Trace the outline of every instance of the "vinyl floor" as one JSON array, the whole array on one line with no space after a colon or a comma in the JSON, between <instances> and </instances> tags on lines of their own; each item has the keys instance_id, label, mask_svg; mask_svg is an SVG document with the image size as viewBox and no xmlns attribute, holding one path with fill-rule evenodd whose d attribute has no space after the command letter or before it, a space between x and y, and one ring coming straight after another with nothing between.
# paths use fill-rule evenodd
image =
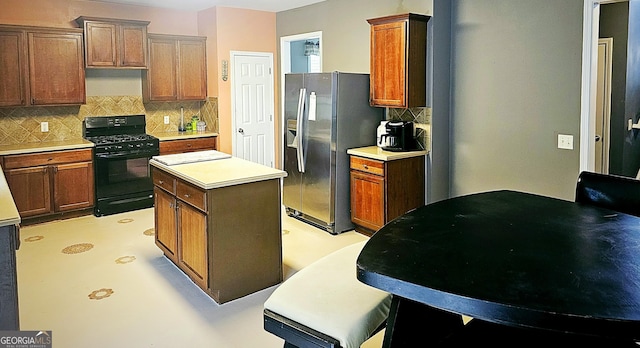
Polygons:
<instances>
[{"instance_id":1,"label":"vinyl floor","mask_svg":"<svg viewBox=\"0 0 640 348\"><path fill-rule=\"evenodd\" d=\"M263 330L262 305L277 285L222 305L217 304L166 258L154 243L154 229L153 208L130 212L97 218L91 215L22 227L20 248L17 252L17 263L20 321L21 330L51 330L54 348L105 347L207 347L224 348L283 347L283 340ZM319 258L344 246L363 240L368 238L352 230L335 236L283 214L282 228L283 248L283 269L285 279ZM381 347L382 332L363 344L365 348Z\"/></svg>"}]
</instances>

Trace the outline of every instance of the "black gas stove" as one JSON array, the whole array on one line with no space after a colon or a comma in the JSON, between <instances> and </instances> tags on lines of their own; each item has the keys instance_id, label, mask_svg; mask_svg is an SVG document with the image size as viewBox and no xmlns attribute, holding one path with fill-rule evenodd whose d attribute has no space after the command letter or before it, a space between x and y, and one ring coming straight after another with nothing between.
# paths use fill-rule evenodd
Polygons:
<instances>
[{"instance_id":1,"label":"black gas stove","mask_svg":"<svg viewBox=\"0 0 640 348\"><path fill-rule=\"evenodd\" d=\"M84 138L94 143L94 155L96 202L94 214L98 216L124 212L153 206L153 185L148 162L151 157L159 154L159 140L145 132L146 123L144 114L130 116L88 117L83 121L83 134Z\"/></svg>"}]
</instances>

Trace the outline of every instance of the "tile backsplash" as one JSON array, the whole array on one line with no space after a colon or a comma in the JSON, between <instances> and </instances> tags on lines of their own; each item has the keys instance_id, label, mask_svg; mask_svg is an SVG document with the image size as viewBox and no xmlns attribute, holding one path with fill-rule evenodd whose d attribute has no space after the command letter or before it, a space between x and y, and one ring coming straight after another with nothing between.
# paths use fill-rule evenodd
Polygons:
<instances>
[{"instance_id":1,"label":"tile backsplash","mask_svg":"<svg viewBox=\"0 0 640 348\"><path fill-rule=\"evenodd\" d=\"M207 123L206 131L218 132L218 106L217 97L210 97L206 101L172 102L155 102L143 103L141 96L87 96L86 104L78 106L17 107L9 108L0 108L0 145L8 145L24 143L72 140L82 138L82 122L85 117L92 116L146 115L147 133L157 133L171 131L177 131L180 120L180 108L183 107L185 122L191 119L192 115L197 115ZM40 122L49 122L49 132L41 132ZM164 116L169 116L170 121L168 125L163 124Z\"/></svg>"},{"instance_id":2,"label":"tile backsplash","mask_svg":"<svg viewBox=\"0 0 640 348\"><path fill-rule=\"evenodd\" d=\"M416 139L422 148L426 150L430 150L431 142L431 108L423 107L416 108L400 109L389 108L386 119L393 121L409 121L414 122L415 133Z\"/></svg>"}]
</instances>

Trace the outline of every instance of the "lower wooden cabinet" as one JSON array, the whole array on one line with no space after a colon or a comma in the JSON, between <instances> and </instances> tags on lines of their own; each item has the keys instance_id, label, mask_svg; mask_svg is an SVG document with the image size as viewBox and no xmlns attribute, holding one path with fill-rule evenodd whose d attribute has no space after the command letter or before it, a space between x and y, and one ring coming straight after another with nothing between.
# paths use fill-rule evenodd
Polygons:
<instances>
[{"instance_id":1,"label":"lower wooden cabinet","mask_svg":"<svg viewBox=\"0 0 640 348\"><path fill-rule=\"evenodd\" d=\"M94 173L91 149L79 150L56 151L26 154L8 155L2 157L2 165L6 179L21 217L28 218L91 208L94 204Z\"/></svg>"},{"instance_id":2,"label":"lower wooden cabinet","mask_svg":"<svg viewBox=\"0 0 640 348\"><path fill-rule=\"evenodd\" d=\"M425 201L424 188L424 156L419 156L385 161L370 159L352 155L350 159L351 219L356 226L356 230L367 235L371 235L387 223L409 211L423 205Z\"/></svg>"},{"instance_id":3,"label":"lower wooden cabinet","mask_svg":"<svg viewBox=\"0 0 640 348\"><path fill-rule=\"evenodd\" d=\"M188 204L178 201L178 212L179 248L180 252L178 254L179 265L183 271L189 275L191 279L202 288L208 288L208 267L207 246L208 242L207 233L207 215L201 212Z\"/></svg>"},{"instance_id":4,"label":"lower wooden cabinet","mask_svg":"<svg viewBox=\"0 0 640 348\"><path fill-rule=\"evenodd\" d=\"M152 175L154 184L156 245L162 250L166 257L179 267L197 285L218 303L224 303L277 284L282 281L282 248L280 214L280 179L275 179L204 190L156 167L152 167Z\"/></svg>"},{"instance_id":5,"label":"lower wooden cabinet","mask_svg":"<svg viewBox=\"0 0 640 348\"><path fill-rule=\"evenodd\" d=\"M160 142L160 155L165 155L170 154L190 152L198 151L211 150L217 150L217 137L201 137L199 138L195 138L172 140L164 140Z\"/></svg>"},{"instance_id":6,"label":"lower wooden cabinet","mask_svg":"<svg viewBox=\"0 0 640 348\"><path fill-rule=\"evenodd\" d=\"M161 249L165 255L175 263L178 264L177 255L178 231L177 226L176 203L176 197L155 186L154 189L154 201L155 223L155 244Z\"/></svg>"},{"instance_id":7,"label":"lower wooden cabinet","mask_svg":"<svg viewBox=\"0 0 640 348\"><path fill-rule=\"evenodd\" d=\"M174 191L170 193L156 186L154 190L155 198L154 211L155 209L156 244L165 254L169 259L177 265L199 286L204 289L208 289L207 238L207 215L185 202L177 198ZM169 178L175 188L176 179ZM155 170L156 178L159 173Z\"/></svg>"}]
</instances>

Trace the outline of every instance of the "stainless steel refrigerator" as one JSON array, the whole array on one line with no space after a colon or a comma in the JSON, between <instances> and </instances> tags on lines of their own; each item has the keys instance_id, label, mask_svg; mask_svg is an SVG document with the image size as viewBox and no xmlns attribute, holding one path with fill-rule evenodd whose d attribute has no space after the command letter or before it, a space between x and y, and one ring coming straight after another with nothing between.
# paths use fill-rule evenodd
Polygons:
<instances>
[{"instance_id":1,"label":"stainless steel refrigerator","mask_svg":"<svg viewBox=\"0 0 640 348\"><path fill-rule=\"evenodd\" d=\"M333 72L331 73L306 73L285 75L285 103L284 168L288 175L283 180L283 201L287 214L323 229L333 234L337 234L354 228L350 216L350 191L349 158L346 151L351 148L375 145L376 137L376 129L383 117L384 109L371 107L369 103L369 74L361 74Z\"/></svg>"}]
</instances>

